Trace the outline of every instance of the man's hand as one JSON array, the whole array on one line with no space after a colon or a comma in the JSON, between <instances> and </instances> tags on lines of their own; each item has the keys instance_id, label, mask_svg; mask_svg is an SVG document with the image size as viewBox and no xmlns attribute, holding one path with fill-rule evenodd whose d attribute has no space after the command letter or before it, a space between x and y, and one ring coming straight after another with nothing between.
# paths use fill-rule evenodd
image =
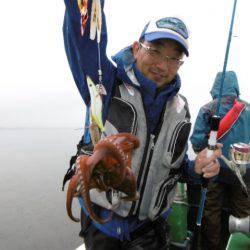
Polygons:
<instances>
[{"instance_id":1,"label":"man's hand","mask_svg":"<svg viewBox=\"0 0 250 250\"><path fill-rule=\"evenodd\" d=\"M217 144L216 146L216 150L214 151L212 156L208 157L207 156L207 148L203 150L197 155L194 168L196 173L201 175L202 173L204 178L211 178L217 175L219 175L218 174L220 170L220 166L218 161L217 158L221 156L222 152L221 153L222 144Z\"/></svg>"}]
</instances>

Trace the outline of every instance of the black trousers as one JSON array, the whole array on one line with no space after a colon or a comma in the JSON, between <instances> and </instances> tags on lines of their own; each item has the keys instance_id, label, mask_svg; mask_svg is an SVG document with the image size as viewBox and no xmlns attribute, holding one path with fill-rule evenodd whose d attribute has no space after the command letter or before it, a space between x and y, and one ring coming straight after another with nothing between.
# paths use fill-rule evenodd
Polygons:
<instances>
[{"instance_id":1,"label":"black trousers","mask_svg":"<svg viewBox=\"0 0 250 250\"><path fill-rule=\"evenodd\" d=\"M222 229L221 221L222 205L223 196L228 196L229 207L231 211L231 214L238 218L243 218L250 215L250 198L245 196L243 193L240 185L236 186L218 183L209 183L208 188L207 196L202 221L203 225L201 229L201 236L202 250L211 250L209 249L217 250L221 250L221 227ZM250 186L247 182L248 194L250 191Z\"/></svg>"},{"instance_id":2,"label":"black trousers","mask_svg":"<svg viewBox=\"0 0 250 250\"><path fill-rule=\"evenodd\" d=\"M148 225L145 227L141 227L131 234L131 240L121 241L118 239L110 237L103 233L99 230L90 222L86 223L86 218L82 218L83 220L82 225L82 229L79 235L84 238L84 241L86 250L155 250L153 249L161 250L165 250L169 249L168 245L167 234L167 229L166 222L162 220L157 221L157 223L152 223L152 228Z\"/></svg>"}]
</instances>

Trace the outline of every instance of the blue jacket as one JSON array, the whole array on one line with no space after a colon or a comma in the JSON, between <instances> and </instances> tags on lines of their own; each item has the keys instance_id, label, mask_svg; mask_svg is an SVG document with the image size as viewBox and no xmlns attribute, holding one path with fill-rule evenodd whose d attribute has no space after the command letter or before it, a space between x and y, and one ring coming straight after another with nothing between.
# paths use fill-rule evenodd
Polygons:
<instances>
[{"instance_id":1,"label":"blue jacket","mask_svg":"<svg viewBox=\"0 0 250 250\"><path fill-rule=\"evenodd\" d=\"M128 84L133 84L126 73L127 69L132 67L140 86L133 86L139 89L142 94L145 111L147 118L147 126L150 133L156 133L158 123L164 105L179 92L181 81L179 75L176 76L172 83L167 86L158 94L155 83L151 81L140 73L136 66L132 53L131 46L122 50L112 58L116 66L109 60L106 54L107 38L107 32L105 18L103 11L104 0L102 0L102 27L100 47L101 63L101 67L103 75L103 83L107 93L103 100L104 104L103 117L104 122L108 111L109 102L112 95L112 91L117 83L118 78ZM84 139L86 144L90 140L88 128L89 122L88 115L90 100L89 92L86 82L86 75L89 75L95 83L98 83L98 55L97 42L89 39L90 22L88 20L85 31L84 36L80 36L80 25L79 23L80 17L76 1L65 0L66 8L63 29L65 48L68 60L75 82L82 97L87 107L87 112ZM112 237L120 238L120 240L129 239L129 232L134 230L143 223L134 217L124 219L114 215L111 221L103 225L93 223L102 231ZM193 163L189 162L186 156L186 170L195 177L193 167ZM106 217L109 212L102 210L102 216ZM84 205L82 200L80 199L81 206L84 211ZM88 0L90 7L93 1ZM89 6L89 14L92 13Z\"/></svg>"},{"instance_id":2,"label":"blue jacket","mask_svg":"<svg viewBox=\"0 0 250 250\"><path fill-rule=\"evenodd\" d=\"M212 88L210 92L213 99L214 100L201 107L196 120L191 138L190 138L194 151L199 152L207 146L208 137L210 130L210 121L211 115L215 114L218 103L219 92L220 90L222 73L218 73L216 77ZM249 106L242 113L236 122L227 134L222 137L218 142L222 143L223 145L222 151L224 156L226 156L229 160L230 156L229 153L230 149L230 145L237 142L241 142L250 143L250 132L249 128L250 124L250 117ZM234 101L236 99L238 99L240 94L238 82L235 72L231 71L227 71L225 77L222 93L221 103L219 111L219 115L222 119L228 111L233 107ZM235 184L239 184L237 179L232 172L222 160L220 160L221 169L219 174L215 181L225 183ZM248 179L249 172L247 171L246 179Z\"/></svg>"}]
</instances>

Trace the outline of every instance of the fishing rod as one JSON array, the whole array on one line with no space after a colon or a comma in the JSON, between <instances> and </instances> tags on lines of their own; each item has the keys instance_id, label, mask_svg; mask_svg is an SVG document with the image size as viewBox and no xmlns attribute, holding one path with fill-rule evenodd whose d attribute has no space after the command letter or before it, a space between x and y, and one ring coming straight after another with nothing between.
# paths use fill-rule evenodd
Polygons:
<instances>
[{"instance_id":1,"label":"fishing rod","mask_svg":"<svg viewBox=\"0 0 250 250\"><path fill-rule=\"evenodd\" d=\"M227 44L222 74L220 87L219 92L218 102L215 114L211 118L211 129L209 138L208 142L207 153L207 157L210 157L213 153L216 147L217 139L217 135L219 127L220 121L219 111L220 111L221 100L223 88L225 77L228 59L231 41L233 31L233 27L236 8L237 2L237 0L234 0L234 3L232 15ZM203 213L206 197L207 192L207 188L209 181L209 179L204 179L206 178L202 177L202 186L200 203L196 222L197 226L201 226L202 215Z\"/></svg>"}]
</instances>

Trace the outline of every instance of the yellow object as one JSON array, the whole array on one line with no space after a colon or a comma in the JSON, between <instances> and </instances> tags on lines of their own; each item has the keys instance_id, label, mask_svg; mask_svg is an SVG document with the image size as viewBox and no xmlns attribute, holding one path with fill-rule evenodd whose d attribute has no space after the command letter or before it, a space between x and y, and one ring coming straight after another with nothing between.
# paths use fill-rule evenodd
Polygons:
<instances>
[{"instance_id":1,"label":"yellow object","mask_svg":"<svg viewBox=\"0 0 250 250\"><path fill-rule=\"evenodd\" d=\"M96 86L89 76L87 76L87 83L90 94L91 101L91 105L90 109L91 113L91 122L96 123L102 133L104 130L104 126L102 120L102 100L101 96L96 87Z\"/></svg>"}]
</instances>

